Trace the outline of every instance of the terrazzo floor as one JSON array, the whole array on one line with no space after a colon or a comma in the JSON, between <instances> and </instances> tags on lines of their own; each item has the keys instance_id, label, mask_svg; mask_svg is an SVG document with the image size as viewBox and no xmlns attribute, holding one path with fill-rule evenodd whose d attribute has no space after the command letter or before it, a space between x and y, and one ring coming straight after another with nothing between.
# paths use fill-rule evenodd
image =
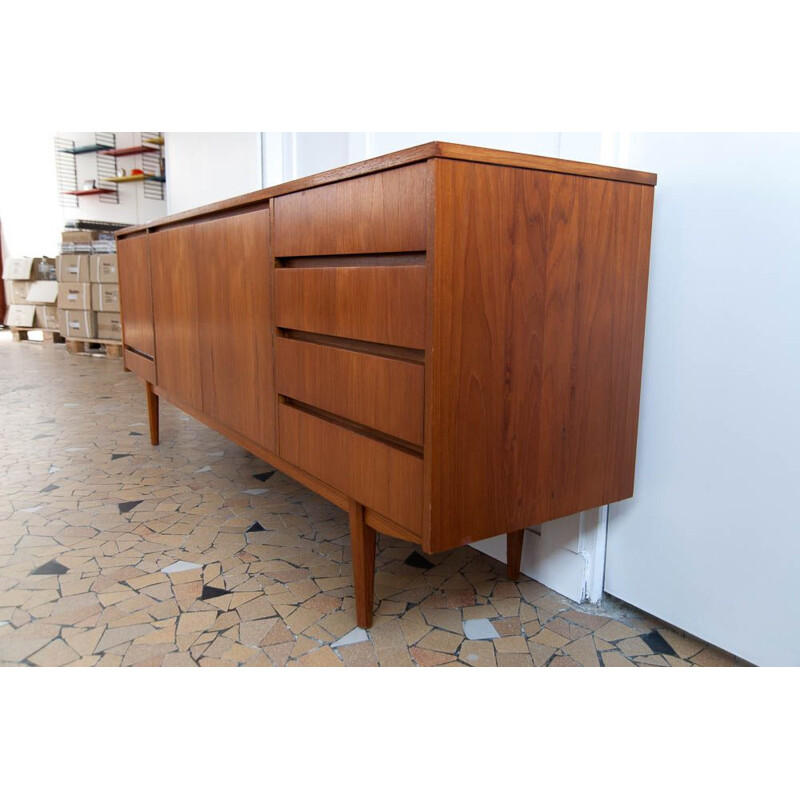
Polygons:
<instances>
[{"instance_id":1,"label":"terrazzo floor","mask_svg":"<svg viewBox=\"0 0 800 800\"><path fill-rule=\"evenodd\" d=\"M162 402L160 447L150 447L143 387L135 376L123 372L119 359L68 354L63 345L11 341L9 332L0 332L0 442L0 666L619 666L735 666L740 661L610 598L600 607L579 606L533 580L507 581L502 564L470 547L428 557L402 541L379 536L375 582L376 608L373 626L368 632L356 627L347 518L343 512L175 408Z\"/></svg>"}]
</instances>

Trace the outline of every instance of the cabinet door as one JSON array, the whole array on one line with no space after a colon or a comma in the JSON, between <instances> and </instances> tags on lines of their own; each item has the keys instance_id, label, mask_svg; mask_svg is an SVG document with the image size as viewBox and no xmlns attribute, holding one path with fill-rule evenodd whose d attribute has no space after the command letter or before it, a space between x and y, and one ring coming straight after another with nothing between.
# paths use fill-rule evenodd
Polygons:
<instances>
[{"instance_id":1,"label":"cabinet door","mask_svg":"<svg viewBox=\"0 0 800 800\"><path fill-rule=\"evenodd\" d=\"M118 242L118 276L121 301L124 343L128 347L150 358L155 357L150 263L148 234L145 233L122 239Z\"/></svg>"},{"instance_id":2,"label":"cabinet door","mask_svg":"<svg viewBox=\"0 0 800 800\"><path fill-rule=\"evenodd\" d=\"M202 384L204 413L270 450L276 450L275 433L275 402L273 372L273 322L271 316L269 252L269 211L265 208L254 211L194 225L200 308L200 338L202 349Z\"/></svg>"},{"instance_id":3,"label":"cabinet door","mask_svg":"<svg viewBox=\"0 0 800 800\"><path fill-rule=\"evenodd\" d=\"M155 233L150 235L151 269L153 288L153 310L155 329L155 342L158 355L157 370L158 384L172 399L202 412L201 371L197 297L198 290L193 238L194 226L189 225Z\"/></svg>"}]
</instances>

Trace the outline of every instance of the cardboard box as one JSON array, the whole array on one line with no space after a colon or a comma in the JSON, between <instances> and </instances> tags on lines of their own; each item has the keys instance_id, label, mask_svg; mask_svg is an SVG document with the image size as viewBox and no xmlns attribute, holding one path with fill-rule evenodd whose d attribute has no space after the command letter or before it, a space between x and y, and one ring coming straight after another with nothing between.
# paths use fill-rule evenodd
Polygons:
<instances>
[{"instance_id":1,"label":"cardboard box","mask_svg":"<svg viewBox=\"0 0 800 800\"><path fill-rule=\"evenodd\" d=\"M91 284L87 283L58 283L58 309L81 310L91 310Z\"/></svg>"},{"instance_id":2,"label":"cardboard box","mask_svg":"<svg viewBox=\"0 0 800 800\"><path fill-rule=\"evenodd\" d=\"M102 283L91 283L91 289L92 301L91 306L92 310L100 312L120 312L119 289L118 284Z\"/></svg>"},{"instance_id":3,"label":"cardboard box","mask_svg":"<svg viewBox=\"0 0 800 800\"><path fill-rule=\"evenodd\" d=\"M7 302L10 304L23 305L28 304L28 291L33 282L25 280L11 280L6 282L6 288Z\"/></svg>"},{"instance_id":4,"label":"cardboard box","mask_svg":"<svg viewBox=\"0 0 800 800\"><path fill-rule=\"evenodd\" d=\"M33 259L25 257L8 259L4 263L2 276L4 280L29 280L31 272Z\"/></svg>"},{"instance_id":5,"label":"cardboard box","mask_svg":"<svg viewBox=\"0 0 800 800\"><path fill-rule=\"evenodd\" d=\"M117 273L117 258L116 254L102 254L100 255L92 255L90 259L90 281L93 283L100 283L115 284L118 282Z\"/></svg>"},{"instance_id":6,"label":"cardboard box","mask_svg":"<svg viewBox=\"0 0 800 800\"><path fill-rule=\"evenodd\" d=\"M36 259L31 271L31 278L37 281L56 281L57 279L55 258L44 258Z\"/></svg>"},{"instance_id":7,"label":"cardboard box","mask_svg":"<svg viewBox=\"0 0 800 800\"><path fill-rule=\"evenodd\" d=\"M9 305L6 317L5 324L10 327L33 327L35 307L31 305Z\"/></svg>"},{"instance_id":8,"label":"cardboard box","mask_svg":"<svg viewBox=\"0 0 800 800\"><path fill-rule=\"evenodd\" d=\"M68 310L58 309L59 330L64 338L96 339L96 316L94 312L83 310Z\"/></svg>"},{"instance_id":9,"label":"cardboard box","mask_svg":"<svg viewBox=\"0 0 800 800\"><path fill-rule=\"evenodd\" d=\"M2 276L4 280L43 280L54 279L53 269L55 264L53 259L45 257L36 258L30 257L20 257L7 260L4 264Z\"/></svg>"},{"instance_id":10,"label":"cardboard box","mask_svg":"<svg viewBox=\"0 0 800 800\"><path fill-rule=\"evenodd\" d=\"M56 307L52 305L40 305L35 307L34 323L36 327L45 330L59 331L58 313Z\"/></svg>"},{"instance_id":11,"label":"cardboard box","mask_svg":"<svg viewBox=\"0 0 800 800\"><path fill-rule=\"evenodd\" d=\"M57 274L59 282L75 282L88 283L90 278L89 261L90 256L87 254L66 254L64 255L59 255L57 261Z\"/></svg>"},{"instance_id":12,"label":"cardboard box","mask_svg":"<svg viewBox=\"0 0 800 800\"><path fill-rule=\"evenodd\" d=\"M97 312L97 339L122 340L122 335L121 318L119 313L109 312Z\"/></svg>"},{"instance_id":13,"label":"cardboard box","mask_svg":"<svg viewBox=\"0 0 800 800\"><path fill-rule=\"evenodd\" d=\"M36 305L55 305L58 295L58 283L55 281L34 281L29 284L27 299L28 303Z\"/></svg>"},{"instance_id":14,"label":"cardboard box","mask_svg":"<svg viewBox=\"0 0 800 800\"><path fill-rule=\"evenodd\" d=\"M100 231L90 231L68 230L63 230L61 238L62 242L81 243L89 243L99 238Z\"/></svg>"}]
</instances>

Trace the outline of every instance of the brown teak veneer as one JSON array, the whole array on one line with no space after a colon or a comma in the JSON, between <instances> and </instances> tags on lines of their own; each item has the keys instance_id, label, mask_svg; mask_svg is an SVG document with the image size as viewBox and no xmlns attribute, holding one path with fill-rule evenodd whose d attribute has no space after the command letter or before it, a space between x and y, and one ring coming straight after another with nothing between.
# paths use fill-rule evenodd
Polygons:
<instances>
[{"instance_id":1,"label":"brown teak veneer","mask_svg":"<svg viewBox=\"0 0 800 800\"><path fill-rule=\"evenodd\" d=\"M202 366L202 400L205 413L271 450L276 450L270 275L268 267L269 251L269 211L265 208L228 218L194 225L195 267L200 290L198 298L198 324Z\"/></svg>"},{"instance_id":2,"label":"brown teak veneer","mask_svg":"<svg viewBox=\"0 0 800 800\"><path fill-rule=\"evenodd\" d=\"M148 413L150 437L151 445L156 446L160 443L159 428L159 400L158 396L154 391L153 386L151 382L145 382Z\"/></svg>"},{"instance_id":3,"label":"brown teak veneer","mask_svg":"<svg viewBox=\"0 0 800 800\"><path fill-rule=\"evenodd\" d=\"M372 613L376 531L418 544L433 553L507 532L508 575L518 577L525 528L632 495L655 174L434 142L121 231L118 235L126 367L147 381L152 442L158 442L158 395L175 404L347 511L350 520L358 625L368 627Z\"/></svg>"},{"instance_id":4,"label":"brown teak veneer","mask_svg":"<svg viewBox=\"0 0 800 800\"><path fill-rule=\"evenodd\" d=\"M525 530L520 530L507 532L507 577L511 580L518 580L520 576L520 569Z\"/></svg>"},{"instance_id":5,"label":"brown teak veneer","mask_svg":"<svg viewBox=\"0 0 800 800\"><path fill-rule=\"evenodd\" d=\"M364 506L351 499L348 510L350 525L352 560L356 597L356 608L357 626L368 629L371 625L374 601L374 581L376 542L376 532L365 522Z\"/></svg>"}]
</instances>

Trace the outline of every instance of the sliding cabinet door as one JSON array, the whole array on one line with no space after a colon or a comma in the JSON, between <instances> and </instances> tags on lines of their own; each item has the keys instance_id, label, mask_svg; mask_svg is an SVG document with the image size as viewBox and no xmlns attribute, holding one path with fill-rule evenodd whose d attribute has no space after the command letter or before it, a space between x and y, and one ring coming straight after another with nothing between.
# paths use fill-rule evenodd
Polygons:
<instances>
[{"instance_id":1,"label":"sliding cabinet door","mask_svg":"<svg viewBox=\"0 0 800 800\"><path fill-rule=\"evenodd\" d=\"M123 337L125 345L152 359L155 355L154 342L149 247L147 232L136 235L118 241L119 277L120 291L123 309Z\"/></svg>"},{"instance_id":2,"label":"sliding cabinet door","mask_svg":"<svg viewBox=\"0 0 800 800\"><path fill-rule=\"evenodd\" d=\"M194 225L200 313L200 338L202 349L202 387L204 413L269 450L276 451L272 340L273 328L270 299L269 243L269 211L265 208Z\"/></svg>"},{"instance_id":3,"label":"sliding cabinet door","mask_svg":"<svg viewBox=\"0 0 800 800\"><path fill-rule=\"evenodd\" d=\"M199 411L203 410L201 379L198 302L198 278L195 260L194 225L188 225L150 234L150 240L156 351L158 355L158 385L166 391L170 399Z\"/></svg>"}]
</instances>

